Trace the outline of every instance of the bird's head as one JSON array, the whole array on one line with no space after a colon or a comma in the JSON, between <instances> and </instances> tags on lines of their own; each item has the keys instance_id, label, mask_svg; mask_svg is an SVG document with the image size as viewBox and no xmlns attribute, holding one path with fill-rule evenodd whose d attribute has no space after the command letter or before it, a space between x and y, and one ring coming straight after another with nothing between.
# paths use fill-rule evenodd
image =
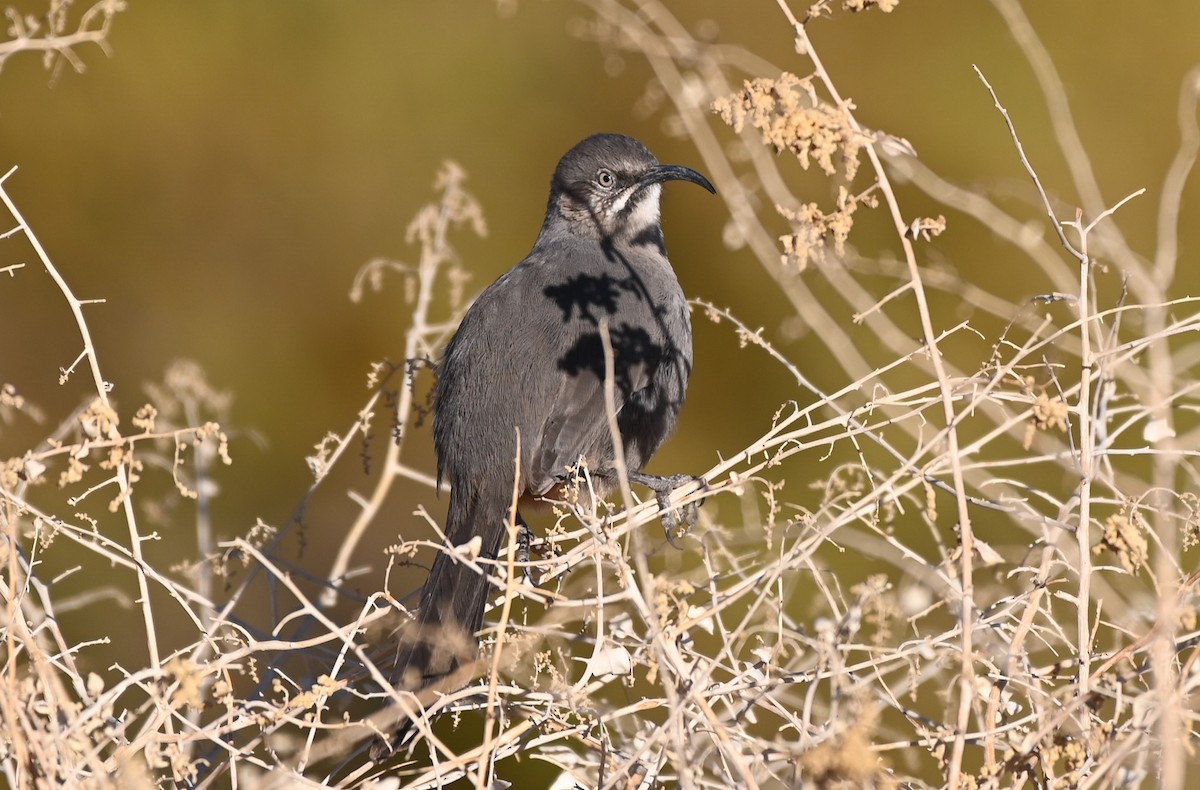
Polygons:
<instances>
[{"instance_id":1,"label":"bird's head","mask_svg":"<svg viewBox=\"0 0 1200 790\"><path fill-rule=\"evenodd\" d=\"M590 238L636 238L648 231L657 231L662 183L671 180L685 180L698 184L714 194L716 189L703 175L689 168L676 165L661 165L644 145L630 137L617 134L597 134L584 139L563 156L554 172L547 215L547 225L564 226L568 232Z\"/></svg>"}]
</instances>

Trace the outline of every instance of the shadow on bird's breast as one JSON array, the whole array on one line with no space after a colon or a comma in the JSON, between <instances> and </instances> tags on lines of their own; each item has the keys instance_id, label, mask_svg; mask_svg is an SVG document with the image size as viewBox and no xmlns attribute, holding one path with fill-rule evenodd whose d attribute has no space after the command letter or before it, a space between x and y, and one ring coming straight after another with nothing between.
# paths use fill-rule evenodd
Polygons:
<instances>
[{"instance_id":1,"label":"shadow on bird's breast","mask_svg":"<svg viewBox=\"0 0 1200 790\"><path fill-rule=\"evenodd\" d=\"M641 299L641 293L628 278L618 278L608 274L595 275L589 274L576 274L561 283L546 286L544 293L561 311L564 325L577 320L597 327L601 318L615 316L622 305L622 296L631 295L636 299Z\"/></svg>"},{"instance_id":2,"label":"shadow on bird's breast","mask_svg":"<svg viewBox=\"0 0 1200 790\"><path fill-rule=\"evenodd\" d=\"M609 340L612 346L614 383L623 398L647 385L649 373L657 368L669 351L662 340L669 335L662 330L661 316L636 272L620 276L605 272L595 273L580 272L571 274L560 282L545 286L542 293L559 308L563 329L557 368L568 377L594 376L594 380L601 382L605 379L606 364L600 329L602 321L607 324Z\"/></svg>"},{"instance_id":3,"label":"shadow on bird's breast","mask_svg":"<svg viewBox=\"0 0 1200 790\"><path fill-rule=\"evenodd\" d=\"M647 331L639 326L620 325L610 329L609 335L612 348L614 383L621 392L626 395L644 386L645 371L654 369L662 358L664 350L662 345L653 341ZM595 376L600 382L604 380L606 368L603 344L598 330L581 334L559 359L557 368L569 376L576 377L588 374Z\"/></svg>"}]
</instances>

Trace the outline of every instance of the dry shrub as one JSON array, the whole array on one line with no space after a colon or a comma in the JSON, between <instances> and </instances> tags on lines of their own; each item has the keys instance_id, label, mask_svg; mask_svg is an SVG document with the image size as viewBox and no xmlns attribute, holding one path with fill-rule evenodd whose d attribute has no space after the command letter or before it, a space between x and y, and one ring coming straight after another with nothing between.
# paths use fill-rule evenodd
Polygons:
<instances>
[{"instance_id":1,"label":"dry shrub","mask_svg":"<svg viewBox=\"0 0 1200 790\"><path fill-rule=\"evenodd\" d=\"M532 760L555 766L562 787L886 787L1135 786L1146 778L1180 788L1190 759L1196 579L1182 561L1200 523L1194 480L1196 300L1175 293L1179 203L1200 142L1195 115L1200 73L1189 75L1180 98L1181 143L1159 202L1160 249L1142 261L1119 232L1119 205L1102 201L1087 157L1067 125L1055 128L1081 207L1062 206L1021 152L1032 205L1024 216L936 175L899 139L861 126L806 32L836 10L820 1L800 19L781 1L799 56L773 73L742 74L731 48L695 38L657 1L588 0L589 21L576 30L609 50L647 58L665 127L693 140L730 211L725 240L752 253L828 351L837 387L818 388L771 341L721 307L698 300L695 313L734 331L751 366L783 365L797 385L754 442L707 470L710 502L680 556L663 552L653 502L616 507L593 498L585 469L553 528L526 550L514 539L494 563L436 540L404 541L382 558L390 567L442 549L494 576L497 585L482 655L442 687L413 693L387 688L398 600L385 590L356 602L357 616L334 621L357 544L397 481L436 482L404 461L407 428L428 409L416 383L463 310L465 270L450 246L454 231L484 224L459 167L445 165L435 186L440 195L411 225L417 263L371 262L353 292L400 279L413 316L401 365L378 364L368 377L372 394L345 433L329 433L312 455L313 497L362 438L382 424L394 437L339 553L310 585L274 551L282 531L261 522L244 538L213 547L210 525L198 523L200 563L171 571L148 564L141 549L146 533L133 506L150 468L168 470L177 495L205 500L214 469L227 462L222 398L193 366L176 367L127 423L110 402L77 299L54 273L84 339L77 376L91 373L97 392L40 444L0 465L7 661L0 699L7 734L0 761L9 783L147 786L162 779L191 784L436 786L464 777L479 788L520 777ZM90 648L61 629L58 613L95 602L59 600L37 559L69 542L80 548L83 567L114 566L137 583L131 600L149 659L110 687L75 664ZM937 234L954 222L977 222L996 233L996 257L1046 288L1022 304L932 264ZM1067 97L1015 0L992 0L1034 66L1053 116L1064 118ZM855 219L866 211L887 212L897 259L860 257L852 245ZM796 198L781 173L789 156L833 178L829 204ZM279 622L257 631L240 616L264 583L278 595ZM13 381L0 389L0 420L44 420ZM195 642L162 651L155 630L162 617L182 617L195 626ZM893 186L902 181L959 218L912 216ZM412 720L411 740L376 763L368 755L401 716ZM128 531L120 540L95 529L89 508L118 511ZM779 245L778 217L753 207L776 206L792 229ZM1022 131L993 96L1018 152ZM960 301L977 306L971 320L947 319ZM895 2L846 2L846 10L891 9ZM1028 220L1041 216L1055 235L1027 233ZM5 194L21 235L35 239ZM685 488L676 506L703 495Z\"/></svg>"}]
</instances>

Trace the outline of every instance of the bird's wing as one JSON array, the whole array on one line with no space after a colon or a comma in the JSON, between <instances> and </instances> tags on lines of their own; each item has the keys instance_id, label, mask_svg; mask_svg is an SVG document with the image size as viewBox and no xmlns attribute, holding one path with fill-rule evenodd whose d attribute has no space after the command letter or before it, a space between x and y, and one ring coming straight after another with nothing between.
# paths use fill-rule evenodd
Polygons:
<instances>
[{"instance_id":1,"label":"bird's wing","mask_svg":"<svg viewBox=\"0 0 1200 790\"><path fill-rule=\"evenodd\" d=\"M571 372L560 368L558 386L545 406L545 419L534 442L527 469L527 487L535 495L545 494L583 456L594 471L611 465L613 453L602 378L589 368L581 368ZM617 372L617 384L614 388L614 412L619 413L628 399L629 394L648 385L650 378L645 362L639 362L626 370Z\"/></svg>"}]
</instances>

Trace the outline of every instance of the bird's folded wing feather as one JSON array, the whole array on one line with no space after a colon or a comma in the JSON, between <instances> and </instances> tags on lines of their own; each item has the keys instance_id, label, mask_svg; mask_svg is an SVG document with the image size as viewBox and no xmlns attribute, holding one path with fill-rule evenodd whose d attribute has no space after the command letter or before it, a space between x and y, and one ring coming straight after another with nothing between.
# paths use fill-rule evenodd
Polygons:
<instances>
[{"instance_id":1,"label":"bird's folded wing feather","mask_svg":"<svg viewBox=\"0 0 1200 790\"><path fill-rule=\"evenodd\" d=\"M599 471L598 464L606 466L612 462L611 430L607 414L603 382L591 370L580 370L575 376L562 371L559 385L545 411L546 416L529 457L527 486L534 495L544 494L583 456L594 471ZM646 387L650 379L644 363L632 365L627 379L633 391ZM622 387L614 387L614 413L618 415L628 398Z\"/></svg>"}]
</instances>

